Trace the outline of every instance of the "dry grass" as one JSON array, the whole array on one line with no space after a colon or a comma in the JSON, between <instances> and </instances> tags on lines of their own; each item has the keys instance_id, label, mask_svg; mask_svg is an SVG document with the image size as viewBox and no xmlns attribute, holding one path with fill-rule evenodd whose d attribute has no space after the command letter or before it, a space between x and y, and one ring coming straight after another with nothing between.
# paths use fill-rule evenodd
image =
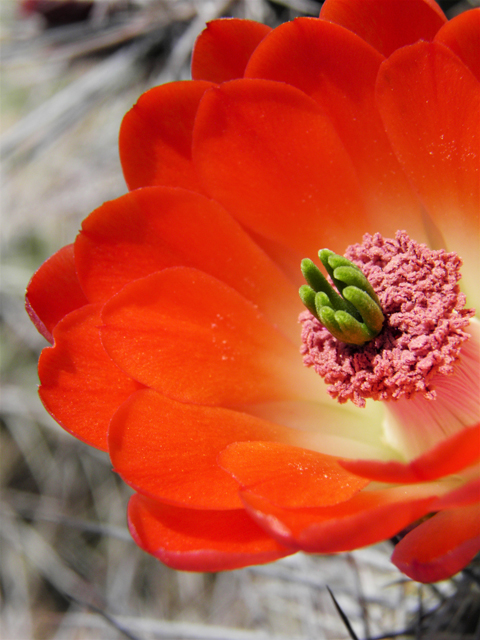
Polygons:
<instances>
[{"instance_id":1,"label":"dry grass","mask_svg":"<svg viewBox=\"0 0 480 640\"><path fill-rule=\"evenodd\" d=\"M125 525L125 510L130 491L111 471L108 456L83 445L63 431L45 412L36 395L36 360L44 345L23 310L24 289L33 270L56 249L73 240L83 217L96 206L125 192L117 152L118 129L122 116L146 87L187 76L191 47L205 20L221 15L236 15L275 24L306 12L317 13L319 4L313 0L144 0L109 17L99 11L92 22L45 32L36 20L18 21L13 0L2 0L1 44L2 48L2 114L0 147L2 154L2 240L1 319L2 387L0 537L1 634L3 640L45 639L62 640L134 638L140 640L163 638L240 640L349 638L325 586L329 585L359 638L394 637L433 639L480 638L478 568L449 582L428 588L405 580L389 562L390 544L332 557L308 557L300 554L271 565L218 574L189 574L170 570L140 551L131 540ZM466 8L467 2L448 2L450 12ZM420 624L419 611L428 614Z\"/></svg>"}]
</instances>

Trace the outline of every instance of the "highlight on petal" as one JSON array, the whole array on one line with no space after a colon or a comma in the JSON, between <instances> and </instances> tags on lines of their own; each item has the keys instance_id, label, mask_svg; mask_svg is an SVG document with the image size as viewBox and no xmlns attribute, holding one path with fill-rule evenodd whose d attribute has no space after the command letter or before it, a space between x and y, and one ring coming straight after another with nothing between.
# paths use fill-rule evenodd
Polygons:
<instances>
[{"instance_id":1,"label":"highlight on petal","mask_svg":"<svg viewBox=\"0 0 480 640\"><path fill-rule=\"evenodd\" d=\"M448 579L468 564L480 550L480 505L477 503L463 508L441 511L409 532L397 545L392 556L392 562L404 573L414 580L421 582L433 582Z\"/></svg>"},{"instance_id":2,"label":"highlight on petal","mask_svg":"<svg viewBox=\"0 0 480 640\"><path fill-rule=\"evenodd\" d=\"M219 83L242 77L249 59L256 47L272 29L266 25L255 21L230 18L217 20L207 23L206 28L200 35L196 41L192 57L191 70L193 80L205 80L215 83Z\"/></svg>"},{"instance_id":3,"label":"highlight on petal","mask_svg":"<svg viewBox=\"0 0 480 640\"><path fill-rule=\"evenodd\" d=\"M181 403L167 398L152 390L143 390L133 395L118 409L111 422L108 438L109 451L114 468L128 484L141 493L168 503L199 509L242 509L242 504L238 496L238 483L216 463L219 453L232 443L253 440L295 441L295 431L233 410Z\"/></svg>"},{"instance_id":4,"label":"highlight on petal","mask_svg":"<svg viewBox=\"0 0 480 640\"><path fill-rule=\"evenodd\" d=\"M259 308L267 317L293 340L298 341L299 330L297 320L301 307L297 292L278 268L258 247L241 227L220 205L198 194L180 189L152 187L136 190L101 206L84 221L75 244L75 258L80 280L91 301L105 301L124 287L127 283L172 266L187 266L197 268L216 277L235 289Z\"/></svg>"},{"instance_id":5,"label":"highlight on petal","mask_svg":"<svg viewBox=\"0 0 480 640\"><path fill-rule=\"evenodd\" d=\"M361 183L364 205L368 214L364 226L391 237L399 229L405 229L418 241L427 241L422 221L421 206L393 152L374 100L376 78L383 56L353 33L335 24L312 18L299 18L279 26L258 46L249 62L245 76L252 78L262 78L286 83L298 88L316 101L332 123L351 159Z\"/></svg>"},{"instance_id":6,"label":"highlight on petal","mask_svg":"<svg viewBox=\"0 0 480 640\"><path fill-rule=\"evenodd\" d=\"M222 282L200 271L184 267L165 270L128 284L105 305L102 315L102 340L107 351L117 365L135 379L178 401L227 406L313 395L318 384L316 376L304 368L298 358L298 348L280 334L250 302Z\"/></svg>"},{"instance_id":7,"label":"highlight on petal","mask_svg":"<svg viewBox=\"0 0 480 640\"><path fill-rule=\"evenodd\" d=\"M458 472L474 464L480 460L480 424L463 430L444 440L430 450L406 464L396 461L385 462L374 460L339 460L341 466L353 473L365 478L387 483L415 483L435 480Z\"/></svg>"},{"instance_id":8,"label":"highlight on petal","mask_svg":"<svg viewBox=\"0 0 480 640\"><path fill-rule=\"evenodd\" d=\"M480 80L480 8L476 8L459 14L445 24L436 35L434 41L445 45L455 53L470 70L474 74L478 81Z\"/></svg>"},{"instance_id":9,"label":"highlight on petal","mask_svg":"<svg viewBox=\"0 0 480 640\"><path fill-rule=\"evenodd\" d=\"M422 42L394 53L381 67L377 84L377 99L388 136L400 161L430 216L443 237L444 248L458 253L464 262L462 286L469 297L469 304L478 308L479 297L478 276L480 269L480 256L478 236L480 203L479 187L480 129L480 84L459 59L447 48L437 43Z\"/></svg>"},{"instance_id":10,"label":"highlight on petal","mask_svg":"<svg viewBox=\"0 0 480 640\"><path fill-rule=\"evenodd\" d=\"M368 482L342 469L335 457L289 445L281 442L237 442L226 447L219 457L220 466L231 473L243 489L252 491L278 506L288 508L330 506L348 500L366 486Z\"/></svg>"},{"instance_id":11,"label":"highlight on petal","mask_svg":"<svg viewBox=\"0 0 480 640\"><path fill-rule=\"evenodd\" d=\"M437 372L432 379L432 386L436 394L432 401L419 394L409 399L404 398L394 402L388 402L385 406L385 413L383 425L383 437L400 455L405 460L412 460L431 450L438 444L480 422L480 396L478 392L480 385L480 324L474 317L465 329L465 334L470 336L462 345L457 359L452 366L453 371L450 375ZM440 330L445 326L439 323Z\"/></svg>"},{"instance_id":12,"label":"highlight on petal","mask_svg":"<svg viewBox=\"0 0 480 640\"><path fill-rule=\"evenodd\" d=\"M400 487L381 490L368 490L361 491L348 500L332 506L320 508L280 508L261 496L257 495L254 489L241 491L241 497L248 512L262 528L275 538L281 544L313 553L333 553L347 551L370 545L393 536L410 524L429 512L430 507L436 496L437 486Z\"/></svg>"},{"instance_id":13,"label":"highlight on petal","mask_svg":"<svg viewBox=\"0 0 480 640\"><path fill-rule=\"evenodd\" d=\"M54 329L54 346L43 349L39 362L39 376L41 383L39 394L46 409L61 426L74 436L92 446L107 451L107 431L110 420L119 405L141 386L123 373L110 359L101 343L99 333L101 305L87 305L66 316Z\"/></svg>"},{"instance_id":14,"label":"highlight on petal","mask_svg":"<svg viewBox=\"0 0 480 640\"><path fill-rule=\"evenodd\" d=\"M383 428L382 430L383 409L379 403L368 402L366 408L361 409L352 404L341 406L329 396L324 385L319 388L315 400L291 400L250 404L243 408L248 413L264 420L295 429L298 433L296 446L324 453L337 458L341 457L388 460L396 453L382 441Z\"/></svg>"},{"instance_id":15,"label":"highlight on petal","mask_svg":"<svg viewBox=\"0 0 480 640\"><path fill-rule=\"evenodd\" d=\"M273 561L294 552L278 543L262 531L243 510L225 511L211 511L192 509L184 509L163 504L135 494L130 500L128 511L128 522L131 535L140 547L157 558L170 567L180 570L208 572L231 570L255 564L261 564Z\"/></svg>"},{"instance_id":16,"label":"highlight on petal","mask_svg":"<svg viewBox=\"0 0 480 640\"><path fill-rule=\"evenodd\" d=\"M408 2L395 0L326 0L322 6L320 13L320 18L340 25L354 32L384 55L388 56L397 49L421 40L432 40L437 32L447 20L445 16L438 5L434 0L408 0Z\"/></svg>"},{"instance_id":17,"label":"highlight on petal","mask_svg":"<svg viewBox=\"0 0 480 640\"><path fill-rule=\"evenodd\" d=\"M165 83L148 91L142 95L134 106L124 117L119 134L119 144L120 158L125 178L129 189L155 185L174 186L202 191L191 160L191 145L193 125L199 102L204 93L213 84L202 81Z\"/></svg>"},{"instance_id":18,"label":"highlight on petal","mask_svg":"<svg viewBox=\"0 0 480 640\"><path fill-rule=\"evenodd\" d=\"M45 262L36 272L28 284L26 295L26 309L30 318L38 330L49 342L53 342L52 332L57 323L70 312L89 303L80 285L75 267L73 243L59 250Z\"/></svg>"},{"instance_id":19,"label":"highlight on petal","mask_svg":"<svg viewBox=\"0 0 480 640\"><path fill-rule=\"evenodd\" d=\"M219 202L251 232L277 244L292 256L293 265L297 273L299 261L306 255L314 255L322 244L328 244L334 251L343 252L347 243L358 239L365 230L365 218L360 186L351 162L331 123L313 100L297 89L284 84L263 80L243 79L226 83L207 92L200 105L195 125L193 144L193 159L209 195Z\"/></svg>"}]
</instances>

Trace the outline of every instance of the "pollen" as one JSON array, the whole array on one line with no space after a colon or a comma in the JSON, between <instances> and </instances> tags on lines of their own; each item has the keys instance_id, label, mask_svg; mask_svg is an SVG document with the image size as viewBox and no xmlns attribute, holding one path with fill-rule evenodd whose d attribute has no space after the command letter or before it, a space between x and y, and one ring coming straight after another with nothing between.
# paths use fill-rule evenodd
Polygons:
<instances>
[{"instance_id":1,"label":"pollen","mask_svg":"<svg viewBox=\"0 0 480 640\"><path fill-rule=\"evenodd\" d=\"M462 262L458 255L441 250L433 250L410 239L405 231L397 231L394 239L383 238L379 233L362 237L364 242L348 247L345 256L364 273L378 297L385 318L381 332L372 340L361 346L341 342L328 331L310 311L301 312L299 320L302 326L302 344L301 351L305 366L313 368L326 382L330 395L341 403L352 401L356 406L364 407L367 399L394 401L402 398L409 399L418 392L431 401L436 395L433 378L438 374L451 375L464 342L469 338L467 328L475 310L464 308L466 300L458 285Z\"/></svg>"}]
</instances>

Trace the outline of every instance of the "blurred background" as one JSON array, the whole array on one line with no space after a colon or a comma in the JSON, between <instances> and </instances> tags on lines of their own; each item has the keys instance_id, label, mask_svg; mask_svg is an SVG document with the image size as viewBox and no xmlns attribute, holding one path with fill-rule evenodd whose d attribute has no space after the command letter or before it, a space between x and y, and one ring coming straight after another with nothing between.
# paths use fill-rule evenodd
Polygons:
<instances>
[{"instance_id":1,"label":"blurred background","mask_svg":"<svg viewBox=\"0 0 480 640\"><path fill-rule=\"evenodd\" d=\"M205 22L222 16L248 18L274 26L300 15L318 15L322 3L316 0L78 0L62 4L55 0L1 0L0 17L1 75L0 151L1 155L1 356L2 408L0 430L0 633L1 640L112 640L116 639L285 640L365 638L480 639L480 566L475 564L449 582L423 587L404 578L389 561L392 545L387 543L352 553L329 557L297 555L274 564L218 574L192 574L170 570L138 549L130 539L125 522L126 506L131 490L112 473L108 456L76 441L48 416L37 397L36 360L45 343L28 319L23 306L24 290L34 270L58 248L73 241L83 218L95 207L126 192L118 158L117 139L121 118L143 91L158 84L188 77L191 49ZM449 17L480 4L478 0L439 2ZM349 632L326 587L330 588L352 628Z\"/></svg>"}]
</instances>

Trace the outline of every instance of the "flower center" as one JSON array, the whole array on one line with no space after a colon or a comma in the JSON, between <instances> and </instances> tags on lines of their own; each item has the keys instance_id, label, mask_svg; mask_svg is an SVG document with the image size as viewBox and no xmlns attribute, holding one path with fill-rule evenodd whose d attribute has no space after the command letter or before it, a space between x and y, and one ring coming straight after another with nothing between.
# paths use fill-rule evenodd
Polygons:
<instances>
[{"instance_id":1,"label":"flower center","mask_svg":"<svg viewBox=\"0 0 480 640\"><path fill-rule=\"evenodd\" d=\"M362 408L367 398L378 400L408 399L419 392L429 400L436 396L434 377L438 374L451 375L464 342L469 338L468 325L475 310L465 309L465 297L459 290L461 259L454 253L433 250L410 239L405 231L398 231L393 239L385 239L379 234L364 236L362 243L349 246L344 258L326 250L320 252L320 258L341 295L340 297L310 260L302 261L302 270L308 283L301 288L300 296L309 310L302 313L299 320L302 325L302 353L305 366L311 367L326 380L330 395L341 403L350 400Z\"/></svg>"},{"instance_id":2,"label":"flower center","mask_svg":"<svg viewBox=\"0 0 480 640\"><path fill-rule=\"evenodd\" d=\"M338 255L327 249L322 249L318 254L321 261L341 295L337 293L311 260L305 258L301 264L301 270L308 284L300 287L299 293L303 303L310 311L336 339L348 344L362 345L374 338L379 334L383 326L384 318L378 297L362 271L354 264L346 258Z\"/></svg>"}]
</instances>

